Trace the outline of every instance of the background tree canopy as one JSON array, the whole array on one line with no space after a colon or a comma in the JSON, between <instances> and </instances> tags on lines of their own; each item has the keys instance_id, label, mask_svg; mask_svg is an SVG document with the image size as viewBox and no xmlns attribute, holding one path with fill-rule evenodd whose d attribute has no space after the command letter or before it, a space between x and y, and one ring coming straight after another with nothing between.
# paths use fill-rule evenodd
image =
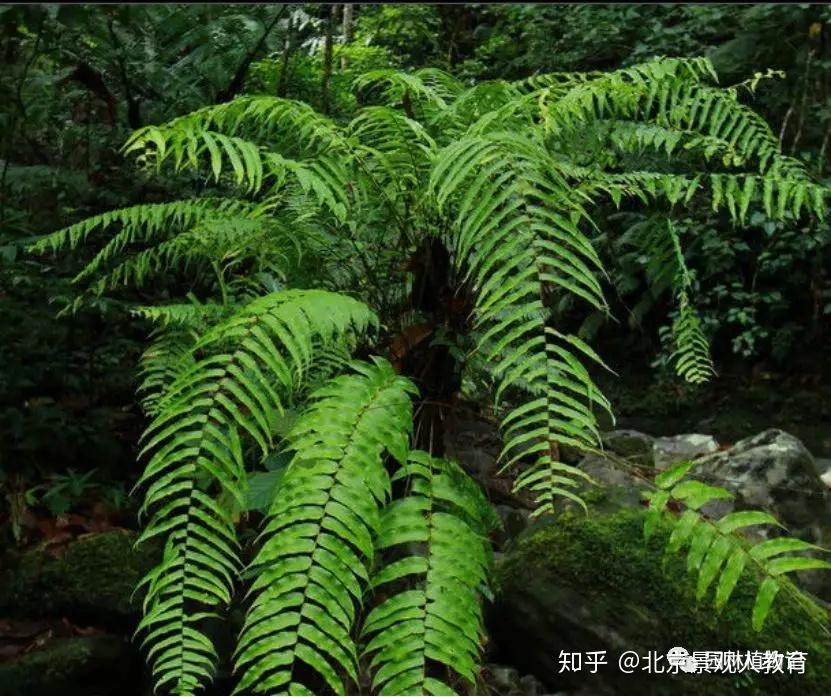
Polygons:
<instances>
[{"instance_id":1,"label":"background tree canopy","mask_svg":"<svg viewBox=\"0 0 831 697\"><path fill-rule=\"evenodd\" d=\"M419 528L409 542L440 547L461 536L475 547L475 563L457 583L466 599L484 594L490 553L476 541L494 527L486 506L444 454L448 413L475 413L501 423L508 461L546 460L517 479L537 496L538 513L549 513L557 495L579 502L568 450L594 447L616 413L620 424L664 434L703 429L731 442L774 423L798 434L816 456L831 457L830 223L822 215L822 193L831 182L831 9L817 5L456 4L110 5L2 5L0 104L0 488L0 536L9 549L71 539L84 532L137 527L140 502L127 494L137 484L147 487L145 536L168 536L167 555L148 578L148 618L167 617L171 578L187 588L187 573L176 566L175 504L165 476L186 478L171 420L198 413L209 378L197 374L227 354L276 388L280 398L241 378L230 387L238 405L207 406L202 416L219 429L202 444L225 468L205 475L219 486L224 531L213 532L217 558L201 557L209 586L180 594L188 603L224 600L242 560L222 539L244 518L263 519L272 536L253 558L254 589L262 590L283 545L295 544L268 503L276 486L286 486L314 508L317 486L335 486L329 460L317 459L313 488L289 466L310 443L340 449L344 472L372 471L377 485L350 541L358 549L384 525ZM517 200L540 242L547 288L528 300L528 246L517 235L512 251L471 241ZM685 464L656 478L646 529L661 532L660 516L683 503L694 512L722 496L690 478ZM426 569L421 552L404 557L392 532L365 551L394 560L372 581L351 575L345 590L423 575L424 590L451 566L447 557ZM556 369L563 427L544 454L523 429L549 435L557 422L517 396L534 390L533 343ZM214 657L213 636L192 624L186 639L202 647L171 669L168 644L160 642L156 678L182 692L196 688ZM363 618L347 610L346 627L362 619L384 690L413 688L384 676L396 638L384 621L384 612L407 612L406 590ZM748 560L765 561L725 541L699 580L699 596L715 583L718 607L726 604ZM245 686L258 685L260 613L275 623L283 616L263 592L255 602L239 648ZM390 426L361 420L375 399L407 400L420 389L414 413L391 410L394 427L415 432L409 456ZM359 661L333 648L335 668L306 651L304 660L333 690L366 678L350 672ZM269 339L291 348L286 364L269 361L270 343L227 345L254 317L269 317ZM472 685L477 641L462 639L456 660L435 651L429 658ZM249 435L265 455L243 492L232 475L243 459L234 428ZM335 624L320 619L304 640L353 645ZM757 518L723 518L712 537L776 520L759 513ZM337 414L353 414L344 442L327 441L326 424ZM773 581L757 597L753 623L760 626L779 587ZM427 508L449 527L421 529L412 515ZM488 389L493 380L513 412L493 412ZM471 599L461 623L476 633L483 620ZM298 689L309 676L273 677L272 687ZM569 198L569 207L548 218L540 212L551 200ZM363 362L327 384L352 351ZM418 688L439 693L446 685L424 672ZM390 477L378 463L382 451L400 463ZM143 476L135 456L158 446ZM497 164L513 175L489 188ZM766 554L806 551L796 540ZM168 241L160 231L173 221L183 231ZM407 495L387 505L405 480L414 483ZM515 497L488 483L485 497ZM366 494L350 479L345 497ZM700 519L680 518L691 536ZM755 159L752 176L737 176ZM92 233L113 230L106 243Z\"/></svg>"}]
</instances>

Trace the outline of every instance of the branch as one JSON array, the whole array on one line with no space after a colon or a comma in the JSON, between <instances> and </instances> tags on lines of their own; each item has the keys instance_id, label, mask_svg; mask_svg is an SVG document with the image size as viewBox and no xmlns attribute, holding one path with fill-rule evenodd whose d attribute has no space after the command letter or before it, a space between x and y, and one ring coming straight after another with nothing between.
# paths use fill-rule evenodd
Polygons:
<instances>
[{"instance_id":1,"label":"branch","mask_svg":"<svg viewBox=\"0 0 831 697\"><path fill-rule=\"evenodd\" d=\"M217 95L217 102L226 102L231 100L241 89L249 68L254 59L263 46L268 36L281 18L285 11L286 5L283 5L275 16L253 48L247 53L234 75L229 85Z\"/></svg>"}]
</instances>

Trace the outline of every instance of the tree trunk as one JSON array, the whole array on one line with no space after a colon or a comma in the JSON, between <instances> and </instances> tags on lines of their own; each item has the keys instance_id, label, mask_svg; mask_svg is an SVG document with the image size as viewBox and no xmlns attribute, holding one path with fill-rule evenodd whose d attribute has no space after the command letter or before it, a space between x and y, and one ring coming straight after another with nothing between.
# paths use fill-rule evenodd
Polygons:
<instances>
[{"instance_id":1,"label":"tree trunk","mask_svg":"<svg viewBox=\"0 0 831 697\"><path fill-rule=\"evenodd\" d=\"M420 396L415 415L415 446L441 457L445 452L444 424L448 411L454 407L457 394L461 386L461 371L450 345L435 342L437 336L453 337L466 334L470 308L467 298L454 297L450 255L440 239L431 237L422 244L415 260L412 300L412 307L428 318L427 322L407 329L402 335L405 340L410 337L398 362L402 373L411 377L419 388Z\"/></svg>"},{"instance_id":2,"label":"tree trunk","mask_svg":"<svg viewBox=\"0 0 831 697\"><path fill-rule=\"evenodd\" d=\"M345 46L351 43L353 39L353 6L347 3L343 5L343 12L342 29ZM342 53L340 62L342 71L343 70L347 69L349 64L348 57Z\"/></svg>"},{"instance_id":3,"label":"tree trunk","mask_svg":"<svg viewBox=\"0 0 831 697\"><path fill-rule=\"evenodd\" d=\"M217 95L217 101L222 102L227 102L234 98L242 88L249 69L256 56L265 44L268 37L284 13L285 7L282 7L276 14L272 21L265 27L263 33L258 41L244 57L241 63L232 78L228 86Z\"/></svg>"},{"instance_id":4,"label":"tree trunk","mask_svg":"<svg viewBox=\"0 0 831 697\"><path fill-rule=\"evenodd\" d=\"M286 41L281 60L280 72L277 83L276 94L279 97L285 97L287 85L288 73L288 68L291 55L294 48L295 36L295 28L294 17L292 14L289 19Z\"/></svg>"},{"instance_id":5,"label":"tree trunk","mask_svg":"<svg viewBox=\"0 0 831 697\"><path fill-rule=\"evenodd\" d=\"M327 21L324 48L324 56L322 80L321 91L321 110L323 114L329 114L330 108L330 85L332 70L333 46L333 38L337 9L337 5L331 5L329 13L329 17Z\"/></svg>"}]
</instances>

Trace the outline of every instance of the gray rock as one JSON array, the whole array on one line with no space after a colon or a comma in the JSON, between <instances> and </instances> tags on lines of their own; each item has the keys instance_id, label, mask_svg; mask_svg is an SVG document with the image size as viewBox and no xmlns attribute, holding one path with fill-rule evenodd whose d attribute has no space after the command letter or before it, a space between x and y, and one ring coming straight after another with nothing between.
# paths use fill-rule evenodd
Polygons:
<instances>
[{"instance_id":1,"label":"gray rock","mask_svg":"<svg viewBox=\"0 0 831 697\"><path fill-rule=\"evenodd\" d=\"M656 469L663 470L675 463L696 458L716 452L718 448L718 443L712 436L703 434L683 434L674 436L656 438L653 444L653 458Z\"/></svg>"},{"instance_id":2,"label":"gray rock","mask_svg":"<svg viewBox=\"0 0 831 697\"><path fill-rule=\"evenodd\" d=\"M482 669L479 687L476 694L487 695L523 695L532 696L549 694L542 682L532 675L521 675L517 669L512 667L494 663L485 664Z\"/></svg>"},{"instance_id":3,"label":"gray rock","mask_svg":"<svg viewBox=\"0 0 831 697\"><path fill-rule=\"evenodd\" d=\"M118 618L134 618L141 609L140 598L133 593L137 584L159 559L161 554L160 546L151 542L136 549L135 544L137 537L135 533L117 530L88 534L74 539L58 554L43 546L11 554L0 561L0 613L12 616L41 617L52 615L74 617L87 622L108 622Z\"/></svg>"},{"instance_id":4,"label":"gray rock","mask_svg":"<svg viewBox=\"0 0 831 697\"><path fill-rule=\"evenodd\" d=\"M123 637L109 634L48 639L43 644L0 664L0 694L112 694L112 689L128 685L137 694L141 694L142 659L137 647Z\"/></svg>"},{"instance_id":5,"label":"gray rock","mask_svg":"<svg viewBox=\"0 0 831 697\"><path fill-rule=\"evenodd\" d=\"M502 504L496 506L496 510L502 522L502 529L500 532L498 542L504 543L515 538L527 528L529 523L530 515L529 511Z\"/></svg>"},{"instance_id":6,"label":"gray rock","mask_svg":"<svg viewBox=\"0 0 831 697\"><path fill-rule=\"evenodd\" d=\"M787 529L787 534L824 546L831 544L831 495L810 453L799 439L781 430L771 429L738 442L731 448L701 460L692 471L693 476L731 491L735 496L735 500L714 502L701 510L706 514L718 517L735 510L760 509L772 513ZM808 571L799 574L799 579L806 588L825 600L831 600L831 580L826 572ZM766 534L757 529L747 531L758 538Z\"/></svg>"},{"instance_id":7,"label":"gray rock","mask_svg":"<svg viewBox=\"0 0 831 697\"><path fill-rule=\"evenodd\" d=\"M635 430L616 430L602 434L602 441L605 448L620 456L645 465L653 465L653 446L655 439L651 436Z\"/></svg>"},{"instance_id":8,"label":"gray rock","mask_svg":"<svg viewBox=\"0 0 831 697\"><path fill-rule=\"evenodd\" d=\"M594 455L587 455L578 465L579 469L589 475L597 483L597 487L587 486L582 488L581 494L587 501L593 510L601 512L611 512L624 508L638 507L641 501L644 482L635 473L634 468L628 469L608 459ZM568 507L573 507L570 501Z\"/></svg>"},{"instance_id":9,"label":"gray rock","mask_svg":"<svg viewBox=\"0 0 831 697\"><path fill-rule=\"evenodd\" d=\"M753 508L766 510L774 515L794 534L819 543L831 523L831 498L818 472L812 456L799 439L779 429L772 429L739 441L732 448L702 459L693 470L693 476L726 488L735 494L735 501L722 504L728 507L718 513Z\"/></svg>"},{"instance_id":10,"label":"gray rock","mask_svg":"<svg viewBox=\"0 0 831 697\"><path fill-rule=\"evenodd\" d=\"M497 459L501 450L501 441L498 430L495 425L479 419L467 419L456 416L450 416L447 421L445 429L445 453L448 458L455 459L472 475L483 477L492 476L498 470Z\"/></svg>"},{"instance_id":11,"label":"gray rock","mask_svg":"<svg viewBox=\"0 0 831 697\"><path fill-rule=\"evenodd\" d=\"M817 472L819 473L820 478L826 486L826 487L831 488L831 458L815 458L814 460Z\"/></svg>"},{"instance_id":12,"label":"gray rock","mask_svg":"<svg viewBox=\"0 0 831 697\"><path fill-rule=\"evenodd\" d=\"M644 509L629 509L609 515L563 515L543 527L530 527L497 563L497 597L488 612L488 628L496 656L522 673L532 673L550 689L573 695L672 694L746 694L736 690L733 675L660 675L637 671L629 675L618 670L617 659L623 651L635 651L641 656L652 650L663 654L676 645L697 651L706 646L728 646L741 651L772 645L784 651L797 650L814 652L816 672L811 675L781 675L765 684L766 694L812 694L812 690L824 691L831 682L831 641L813 624L826 616L819 608L811 618L789 594L779 594L761 634L751 628L751 607L758 583L748 575L739 579L734 598L719 614L712 610L712 595L698 604L695 599L696 580L686 573L684 555L673 555L664 563L670 526L662 522L648 543L643 540ZM583 653L584 669L579 672L559 671L562 653ZM594 673L585 668L585 653L606 650L608 664Z\"/></svg>"}]
</instances>

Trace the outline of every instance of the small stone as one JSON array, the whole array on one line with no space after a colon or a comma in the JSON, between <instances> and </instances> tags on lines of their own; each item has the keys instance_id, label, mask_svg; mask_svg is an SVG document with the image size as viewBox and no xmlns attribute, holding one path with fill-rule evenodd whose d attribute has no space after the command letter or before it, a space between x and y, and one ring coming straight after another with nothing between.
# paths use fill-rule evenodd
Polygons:
<instances>
[{"instance_id":1,"label":"small stone","mask_svg":"<svg viewBox=\"0 0 831 697\"><path fill-rule=\"evenodd\" d=\"M751 509L768 511L784 525L790 535L826 547L831 543L831 495L828 490L830 475L826 478L819 473L820 467L799 439L779 429L770 429L740 441L729 449L701 459L691 473L695 478L726 488L734 494L735 499L714 502L702 508L702 512L709 516L720 517L735 510ZM797 574L807 589L825 600L831 600L831 581L827 572L808 571ZM749 531L745 533L757 537L769 533L768 527Z\"/></svg>"},{"instance_id":2,"label":"small stone","mask_svg":"<svg viewBox=\"0 0 831 697\"><path fill-rule=\"evenodd\" d=\"M814 458L814 462L816 470L824 484L831 488L831 458Z\"/></svg>"}]
</instances>

